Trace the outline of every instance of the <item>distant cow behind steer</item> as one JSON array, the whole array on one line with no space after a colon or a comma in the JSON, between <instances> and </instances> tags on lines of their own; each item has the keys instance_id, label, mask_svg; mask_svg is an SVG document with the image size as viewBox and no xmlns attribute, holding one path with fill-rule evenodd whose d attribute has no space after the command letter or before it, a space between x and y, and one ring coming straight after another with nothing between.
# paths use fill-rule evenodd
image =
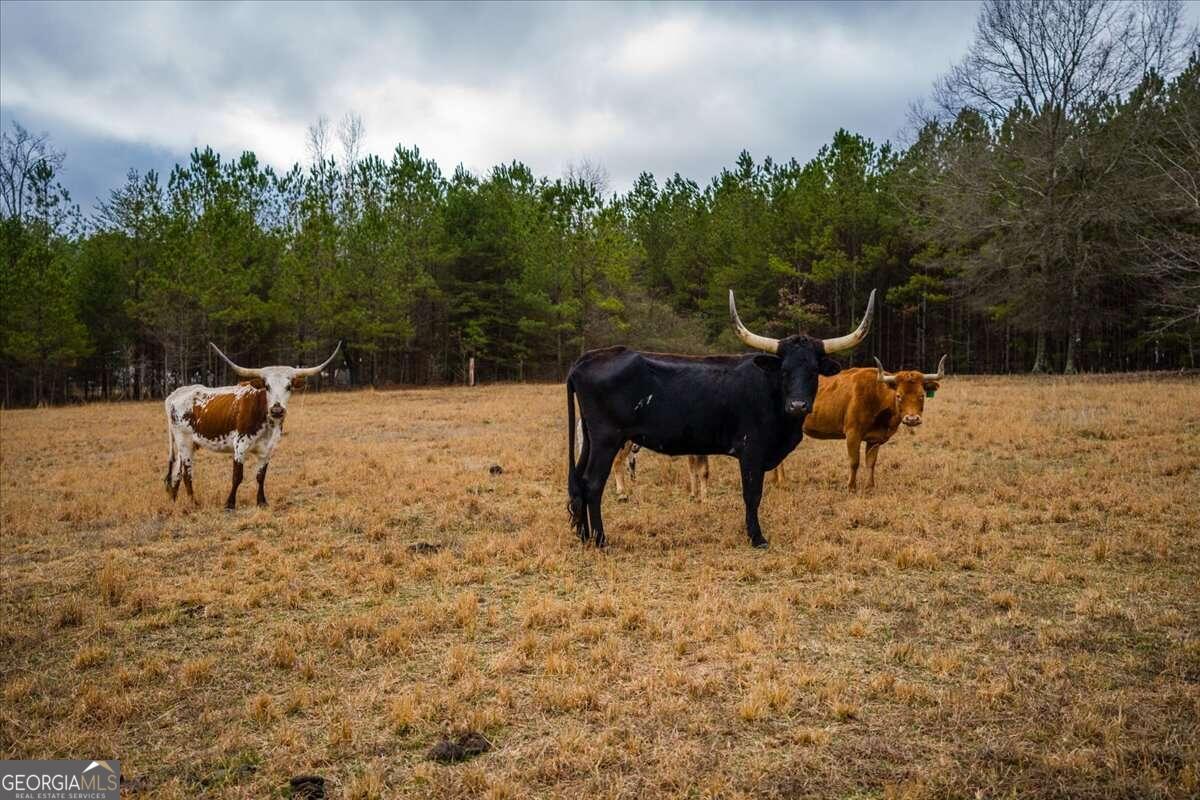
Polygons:
<instances>
[{"instance_id":1,"label":"distant cow behind steer","mask_svg":"<svg viewBox=\"0 0 1200 800\"><path fill-rule=\"evenodd\" d=\"M240 376L249 379L234 386L212 388L201 385L191 385L178 388L167 397L165 403L169 449L169 457L165 483L172 500L176 499L181 480L191 500L196 503L192 483L193 452L196 445L216 452L233 453L232 485L225 506L229 510L235 509L237 489L243 478L243 469L246 458L251 455L258 459L257 484L257 502L261 507L267 505L264 487L266 474L272 454L282 435L282 428L292 390L301 386L306 378L319 374L336 357L341 345L340 341L331 356L319 366L307 368L279 366L244 368L232 362L211 342L212 349Z\"/></svg>"},{"instance_id":2,"label":"distant cow behind steer","mask_svg":"<svg viewBox=\"0 0 1200 800\"><path fill-rule=\"evenodd\" d=\"M632 490L632 483L636 480L637 456L640 448L629 440L619 451L614 459L612 477L616 485L618 499L628 499L629 494L626 490L623 477L626 473ZM583 445L583 435L582 418L576 422L575 442L576 458Z\"/></svg>"},{"instance_id":3,"label":"distant cow behind steer","mask_svg":"<svg viewBox=\"0 0 1200 800\"><path fill-rule=\"evenodd\" d=\"M764 472L777 466L801 441L803 420L813 407L819 375L835 375L841 367L826 354L853 348L867 335L874 306L874 290L860 325L849 335L825 340L799 335L778 339L753 334L741 322L730 290L730 312L735 331L745 344L766 353L757 355L690 356L640 352L618 346L587 352L573 365L567 377L568 506L573 526L580 539L604 546L605 536L601 513L601 498L616 455L627 441L669 455L731 455L738 459L741 474L747 533L753 547L767 547L758 519ZM583 445L578 463L574 460L575 396L583 423Z\"/></svg>"},{"instance_id":4,"label":"distant cow behind steer","mask_svg":"<svg viewBox=\"0 0 1200 800\"><path fill-rule=\"evenodd\" d=\"M867 491L874 488L875 469L879 448L890 440L901 424L913 429L921 424L925 397L936 391L945 375L944 370L947 357L943 355L936 374L907 371L887 373L876 358L876 368L845 369L833 377L821 377L813 410L804 421L803 433L814 439L846 439L850 463L849 490L855 491L862 444L866 443ZM688 456L690 495L698 482L701 487L701 500L705 494L708 475L707 456ZM782 462L773 472L777 486L785 480Z\"/></svg>"}]
</instances>

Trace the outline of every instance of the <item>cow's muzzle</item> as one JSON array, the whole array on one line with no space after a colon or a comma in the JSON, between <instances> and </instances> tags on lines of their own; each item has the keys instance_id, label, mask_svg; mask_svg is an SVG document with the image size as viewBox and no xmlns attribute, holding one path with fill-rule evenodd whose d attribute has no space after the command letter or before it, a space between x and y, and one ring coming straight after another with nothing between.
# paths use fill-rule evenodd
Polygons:
<instances>
[{"instance_id":1,"label":"cow's muzzle","mask_svg":"<svg viewBox=\"0 0 1200 800\"><path fill-rule=\"evenodd\" d=\"M281 404L275 404L270 408L270 412L271 417L277 420L282 420L286 414L286 410Z\"/></svg>"},{"instance_id":2,"label":"cow's muzzle","mask_svg":"<svg viewBox=\"0 0 1200 800\"><path fill-rule=\"evenodd\" d=\"M918 426L922 423L922 419L920 415L905 415L902 420L903 424L912 427Z\"/></svg>"},{"instance_id":3,"label":"cow's muzzle","mask_svg":"<svg viewBox=\"0 0 1200 800\"><path fill-rule=\"evenodd\" d=\"M806 401L798 400L795 400L786 402L785 409L789 415L796 417L807 415L810 411L810 406Z\"/></svg>"}]
</instances>

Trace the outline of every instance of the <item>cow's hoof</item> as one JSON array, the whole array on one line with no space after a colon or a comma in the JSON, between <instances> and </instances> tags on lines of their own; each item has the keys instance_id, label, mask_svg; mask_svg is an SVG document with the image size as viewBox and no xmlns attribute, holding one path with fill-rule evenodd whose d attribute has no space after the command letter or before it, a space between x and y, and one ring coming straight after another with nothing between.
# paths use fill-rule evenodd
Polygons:
<instances>
[{"instance_id":1,"label":"cow's hoof","mask_svg":"<svg viewBox=\"0 0 1200 800\"><path fill-rule=\"evenodd\" d=\"M259 501L255 504L260 508L268 508L269 506L268 502L264 500L263 501Z\"/></svg>"},{"instance_id":2,"label":"cow's hoof","mask_svg":"<svg viewBox=\"0 0 1200 800\"><path fill-rule=\"evenodd\" d=\"M232 513L236 510L235 506L226 505L223 510L227 513Z\"/></svg>"},{"instance_id":3,"label":"cow's hoof","mask_svg":"<svg viewBox=\"0 0 1200 800\"><path fill-rule=\"evenodd\" d=\"M768 549L769 545L769 541L764 538L756 541L751 542L753 548L763 550Z\"/></svg>"}]
</instances>

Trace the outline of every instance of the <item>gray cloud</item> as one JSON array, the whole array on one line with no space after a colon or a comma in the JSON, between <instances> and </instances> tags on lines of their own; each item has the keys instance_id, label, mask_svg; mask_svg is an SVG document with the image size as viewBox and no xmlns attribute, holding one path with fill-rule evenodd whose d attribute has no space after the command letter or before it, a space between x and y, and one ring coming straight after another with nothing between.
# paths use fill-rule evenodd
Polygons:
<instances>
[{"instance_id":1,"label":"gray cloud","mask_svg":"<svg viewBox=\"0 0 1200 800\"><path fill-rule=\"evenodd\" d=\"M758 4L424 4L400 6L324 4L80 5L0 3L0 116L49 133L68 154L66 181L84 205L121 182L128 167L163 169L197 146L210 145L229 156L248 149L280 168L304 159L304 129L320 114L360 113L367 124L367 150L387 155L398 143L415 144L449 171L459 162L476 171L517 158L544 174L559 175L568 163L585 158L605 165L620 190L645 169L662 178L678 171L703 183L746 147L757 157L809 159L842 126L881 140L896 137L910 102L924 96L934 78L965 51L973 31L976 3Z\"/></svg>"}]
</instances>

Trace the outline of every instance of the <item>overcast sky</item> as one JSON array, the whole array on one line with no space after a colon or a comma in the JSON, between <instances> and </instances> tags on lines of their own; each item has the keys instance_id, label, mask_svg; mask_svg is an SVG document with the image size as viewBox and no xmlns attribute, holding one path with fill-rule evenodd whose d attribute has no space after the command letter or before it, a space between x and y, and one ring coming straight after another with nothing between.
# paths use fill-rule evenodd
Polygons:
<instances>
[{"instance_id":1,"label":"overcast sky","mask_svg":"<svg viewBox=\"0 0 1200 800\"><path fill-rule=\"evenodd\" d=\"M68 152L64 181L84 208L122 182L128 168L166 170L195 147L210 145L227 156L250 150L278 168L306 160L305 130L322 113L334 120L353 110L366 122L366 150L387 156L398 143L418 146L448 173L459 163L478 173L514 158L553 178L584 158L607 168L615 190L624 190L643 169L663 179L676 171L704 183L746 148L756 157L809 159L841 126L882 141L901 134L909 103L926 95L934 78L963 55L972 35L977 3L694 4L372 5L271 4L123 5L2 2L0 6L0 116L5 127L14 118Z\"/></svg>"}]
</instances>

